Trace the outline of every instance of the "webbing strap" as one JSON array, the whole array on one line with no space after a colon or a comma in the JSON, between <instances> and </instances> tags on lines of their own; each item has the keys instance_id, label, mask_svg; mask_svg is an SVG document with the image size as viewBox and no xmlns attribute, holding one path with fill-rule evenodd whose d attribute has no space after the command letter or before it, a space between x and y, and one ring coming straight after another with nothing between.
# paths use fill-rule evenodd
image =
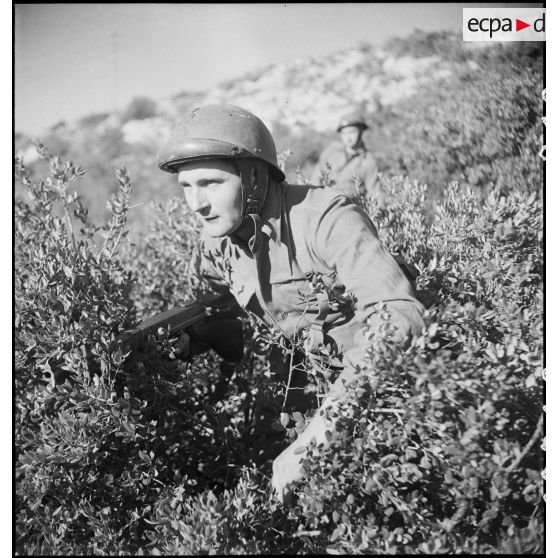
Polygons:
<instances>
[{"instance_id":1,"label":"webbing strap","mask_svg":"<svg viewBox=\"0 0 558 558\"><path fill-rule=\"evenodd\" d=\"M312 353L319 353L320 346L324 345L324 336L323 327L330 308L327 291L320 291L316 293L316 297L318 304L318 312L316 316L309 326L308 336L305 342L305 349Z\"/></svg>"},{"instance_id":2,"label":"webbing strap","mask_svg":"<svg viewBox=\"0 0 558 558\"><path fill-rule=\"evenodd\" d=\"M248 247L253 255L256 255L260 248L261 244L261 219L259 215L255 213L248 213L247 217L251 218L254 228L254 234L250 238L248 242Z\"/></svg>"},{"instance_id":3,"label":"webbing strap","mask_svg":"<svg viewBox=\"0 0 558 558\"><path fill-rule=\"evenodd\" d=\"M261 246L261 213L267 194L270 179L269 170L266 164L260 161L246 160L238 160L237 164L240 171L242 183L243 208L244 220L248 222L249 226L253 227L253 232L248 241L248 247L253 256L258 252Z\"/></svg>"}]
</instances>

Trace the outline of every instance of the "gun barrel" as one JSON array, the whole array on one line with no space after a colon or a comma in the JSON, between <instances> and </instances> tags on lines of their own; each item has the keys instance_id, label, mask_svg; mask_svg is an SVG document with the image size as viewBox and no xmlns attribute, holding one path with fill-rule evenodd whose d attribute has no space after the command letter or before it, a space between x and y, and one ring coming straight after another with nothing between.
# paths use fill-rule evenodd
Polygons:
<instances>
[{"instance_id":1,"label":"gun barrel","mask_svg":"<svg viewBox=\"0 0 558 558\"><path fill-rule=\"evenodd\" d=\"M143 321L136 326L121 333L119 339L126 346L132 348L140 346L151 335L157 334L159 329L163 328L169 335L173 336L209 316L216 317L232 317L237 315L236 302L232 299L220 296L215 296L203 302L199 301L191 302L182 307L173 308L155 315Z\"/></svg>"},{"instance_id":2,"label":"gun barrel","mask_svg":"<svg viewBox=\"0 0 558 558\"><path fill-rule=\"evenodd\" d=\"M139 324L138 328L145 334L156 333L157 329L162 327L168 331L171 335L191 325L197 321L204 318L206 314L205 308L201 302L194 302L184 307L174 308L156 315Z\"/></svg>"},{"instance_id":3,"label":"gun barrel","mask_svg":"<svg viewBox=\"0 0 558 558\"><path fill-rule=\"evenodd\" d=\"M172 336L176 334L200 320L206 316L206 311L204 305L199 302L194 302L183 307L174 308L155 315L145 320L133 328L122 332L120 338L124 344L133 347L140 345L150 335L156 334L161 327L165 330Z\"/></svg>"}]
</instances>

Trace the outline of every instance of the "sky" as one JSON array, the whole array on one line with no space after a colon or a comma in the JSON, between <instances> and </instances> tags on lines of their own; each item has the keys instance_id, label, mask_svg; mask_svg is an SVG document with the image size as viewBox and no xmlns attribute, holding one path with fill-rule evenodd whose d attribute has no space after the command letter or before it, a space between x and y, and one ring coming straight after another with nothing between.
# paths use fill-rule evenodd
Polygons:
<instances>
[{"instance_id":1,"label":"sky","mask_svg":"<svg viewBox=\"0 0 558 558\"><path fill-rule=\"evenodd\" d=\"M273 63L312 56L322 56L364 41L379 44L389 37L406 35L416 28L427 30L461 29L462 4L386 4L360 3L268 4L19 4L15 6L15 117L17 130L35 133L61 120L125 107L135 95L161 99L186 90L206 90L223 81Z\"/></svg>"},{"instance_id":2,"label":"sky","mask_svg":"<svg viewBox=\"0 0 558 558\"><path fill-rule=\"evenodd\" d=\"M205 91L221 82L271 64L301 58L322 56L357 44L363 40L378 45L391 37L409 35L415 28L429 31L462 28L462 8L478 6L529 6L529 4L459 3L392 3L212 4L192 3L170 4L47 4L15 4L15 130L36 134L61 120L124 108L136 96L146 96L158 100L186 91Z\"/></svg>"}]
</instances>

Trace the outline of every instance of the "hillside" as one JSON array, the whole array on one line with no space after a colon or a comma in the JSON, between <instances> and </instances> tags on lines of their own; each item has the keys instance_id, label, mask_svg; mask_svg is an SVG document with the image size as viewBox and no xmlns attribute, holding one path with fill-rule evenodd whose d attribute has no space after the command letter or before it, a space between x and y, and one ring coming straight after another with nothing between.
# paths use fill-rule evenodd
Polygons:
<instances>
[{"instance_id":1,"label":"hillside","mask_svg":"<svg viewBox=\"0 0 558 558\"><path fill-rule=\"evenodd\" d=\"M44 133L43 140L52 152L76 161L88 171L82 183L94 217L106 215L104 200L108 191L115 189L114 168L124 165L130 170L134 186L133 203L138 204L151 200L162 201L178 193L171 177L161 174L156 167L155 154L168 133L174 116L198 104L226 102L242 106L260 116L273 132L279 152L290 150L286 168L288 180L296 181L308 176L323 147L334 138L334 130L340 114L349 107L360 106L373 124L365 138L376 154L382 171L389 174L404 174L434 183L436 191L451 179L466 181L475 187L480 180L490 184L492 177L485 174L471 177L465 162L455 169L456 154L451 154L440 169L439 150L448 147L447 129L461 130L464 142L482 140L485 130L465 130L473 121L482 129L486 120L477 92L511 78L511 96L517 89L515 81L520 80L522 99L537 95L534 86L542 88L542 52L539 46L493 45L489 47L463 43L457 34L417 32L405 39L395 39L379 47L363 43L320 58L306 58L269 66L221 84L210 91L178 93L171 98L158 100L137 97L119 114L93 114L74 122L61 122ZM22 153L26 164L33 167L38 158L30 138L18 133L15 148ZM528 129L505 129L504 134L519 134L514 140L522 144L541 134L540 123L531 118ZM432 130L445 118L457 118L462 109L466 115L468 108L479 114L469 114L467 122L444 124L438 138ZM425 140L436 143L433 154L418 161L413 150ZM516 76L513 67L528 64L532 78ZM139 222L146 216L147 206L136 210ZM542 101L538 98L536 112L542 114ZM516 99L510 97L512 111ZM460 99L457 108L453 99Z\"/></svg>"},{"instance_id":2,"label":"hillside","mask_svg":"<svg viewBox=\"0 0 558 558\"><path fill-rule=\"evenodd\" d=\"M415 94L432 81L443 80L453 75L455 63L436 56L414 57L410 55L393 56L384 48L361 44L321 58L298 59L287 63L275 64L223 83L207 92L194 95L185 93L155 102L154 115L124 121L111 115L59 124L48 131L57 135L68 134L74 140L80 140L82 135L92 133L102 135L110 128L121 128L125 144L156 144L168 131L172 118L196 103L227 103L238 104L259 115L272 130L278 124L288 127L294 135L301 135L307 128L327 134L335 128L340 113L356 104L370 114L382 106L388 106ZM31 151L24 151L28 163L34 156Z\"/></svg>"}]
</instances>

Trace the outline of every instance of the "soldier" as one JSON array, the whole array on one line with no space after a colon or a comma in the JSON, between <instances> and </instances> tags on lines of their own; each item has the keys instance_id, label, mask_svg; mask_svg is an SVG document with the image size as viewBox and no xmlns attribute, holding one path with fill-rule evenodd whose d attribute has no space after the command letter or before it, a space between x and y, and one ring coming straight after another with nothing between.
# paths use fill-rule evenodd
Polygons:
<instances>
[{"instance_id":1,"label":"soldier","mask_svg":"<svg viewBox=\"0 0 558 558\"><path fill-rule=\"evenodd\" d=\"M363 133L368 127L362 115L357 112L351 112L343 116L340 120L337 130L341 142L334 142L323 151L311 177L311 184L319 184L322 174L328 162L331 168L329 178L333 180L332 189L345 194L355 200L362 194L378 199L381 206L384 202L384 198L377 175L378 171L376 161L365 145L362 138Z\"/></svg>"},{"instance_id":2,"label":"soldier","mask_svg":"<svg viewBox=\"0 0 558 558\"><path fill-rule=\"evenodd\" d=\"M365 352L365 323L377 321L380 304L385 304L399 340L403 341L422 328L422 307L404 273L380 242L375 228L367 215L345 195L328 188L286 184L284 173L278 166L274 141L269 131L259 118L244 109L230 105L207 105L193 110L179 119L158 156L159 166L164 171L175 173L188 205L203 224L200 249L193 262L201 281L200 297L231 292L240 306L280 332L294 344L304 339L305 355L317 366L328 366L319 350L329 343L340 373L321 405L323 409L333 406L346 392L345 384L355 380ZM302 434L274 460L272 483L281 501L289 495L287 484L302 477L300 461L306 454L301 449L315 436L317 443L326 443L326 429L335 427L326 423L324 417L316 413ZM271 352L271 368L277 379L288 379L289 367L277 352ZM191 339L209 333L198 329L180 339L180 347L188 355ZM290 387L305 383L305 373L295 370ZM228 321L223 335L233 335Z\"/></svg>"}]
</instances>

